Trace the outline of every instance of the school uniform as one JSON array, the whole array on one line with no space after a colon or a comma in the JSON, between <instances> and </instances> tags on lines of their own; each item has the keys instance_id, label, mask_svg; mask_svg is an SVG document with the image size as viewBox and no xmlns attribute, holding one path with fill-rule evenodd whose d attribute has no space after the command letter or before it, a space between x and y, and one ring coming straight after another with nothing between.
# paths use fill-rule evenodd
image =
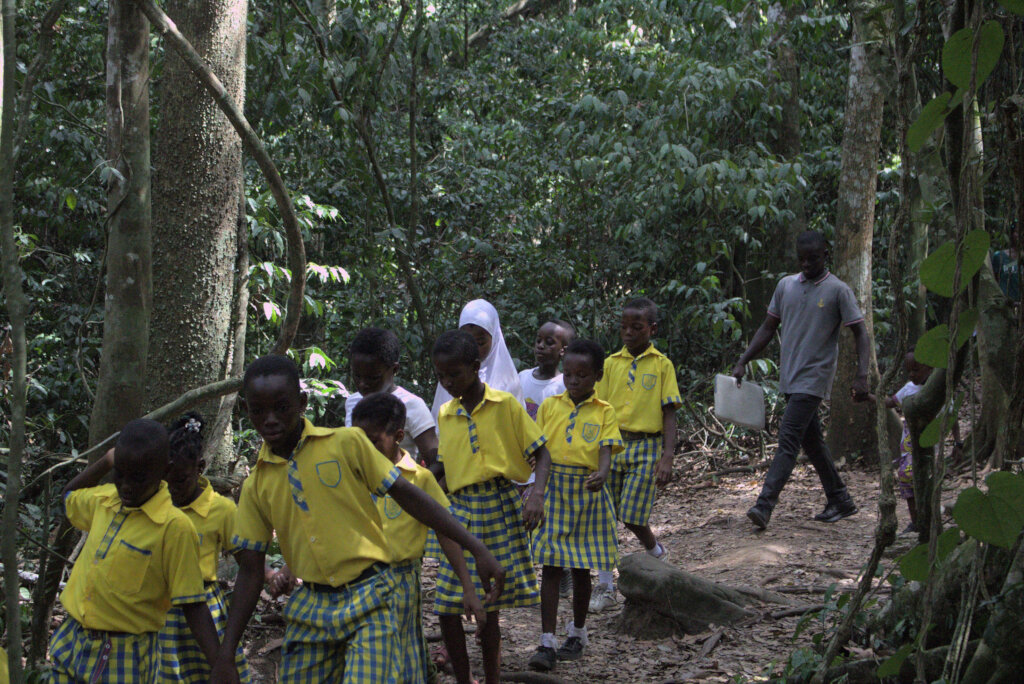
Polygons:
<instances>
[{"instance_id":1,"label":"school uniform","mask_svg":"<svg viewBox=\"0 0 1024 684\"><path fill-rule=\"evenodd\" d=\"M421 563L429 528L404 511L388 494L375 500L383 525L385 536L392 550L393 558L392 566L396 584L392 603L397 632L397 644L395 662L397 680L403 684L426 684L429 667L429 660L422 628L421 591L420 587ZM402 477L421 489L446 510L450 507L449 501L431 472L414 461L411 455L403 450L397 465Z\"/></svg>"},{"instance_id":2,"label":"school uniform","mask_svg":"<svg viewBox=\"0 0 1024 684\"><path fill-rule=\"evenodd\" d=\"M647 525L656 496L654 469L660 455L662 444L663 408L670 405L674 410L682 405L674 367L671 361L652 344L636 358L625 347L605 359L603 378L595 385L598 396L614 408L625 447L622 453L613 455L611 471L606 485L611 495L618 519L627 524Z\"/></svg>"},{"instance_id":3,"label":"school uniform","mask_svg":"<svg viewBox=\"0 0 1024 684\"><path fill-rule=\"evenodd\" d=\"M64 499L65 512L73 526L89 533L60 600L69 616L51 637L50 652L53 667L49 681L59 684L76 682L149 683L156 680L160 657L158 633L170 607L204 601L205 595L199 563L199 538L187 515L173 506L166 484L162 481L156 493L139 508L124 507L113 483L69 492Z\"/></svg>"},{"instance_id":4,"label":"school uniform","mask_svg":"<svg viewBox=\"0 0 1024 684\"><path fill-rule=\"evenodd\" d=\"M606 486L595 492L586 488L585 481L599 467L599 452L602 447L609 446L613 455L624 450L614 410L610 404L597 398L596 393L578 404L566 392L543 401L538 411L537 422L544 434L550 436L547 446L551 455L552 465L545 494L544 521L533 538L533 555L535 562L544 565L565 568L612 570L617 562L617 542L614 507Z\"/></svg>"},{"instance_id":5,"label":"school uniform","mask_svg":"<svg viewBox=\"0 0 1024 684\"><path fill-rule=\"evenodd\" d=\"M226 628L227 608L223 594L217 581L217 570L219 558L223 550L233 551L232 540L236 508L234 501L215 492L207 479L199 477L200 494L192 502L181 508L195 528L199 538L199 566L204 582L206 602L216 627L218 637L222 639ZM159 681L168 684L183 682L191 684L204 684L209 680L210 668L188 625L181 608L172 607L163 628L159 633L161 657ZM244 654L239 645L236 657L240 680L243 684L252 681Z\"/></svg>"},{"instance_id":6,"label":"school uniform","mask_svg":"<svg viewBox=\"0 0 1024 684\"><path fill-rule=\"evenodd\" d=\"M486 545L506 572L503 592L498 602L486 605L488 610L538 605L539 592L522 515L522 502L511 481L526 481L532 471L527 459L545 444L546 438L515 396L484 384L484 397L471 413L465 410L459 400L454 399L442 405L439 415L439 461L444 464L452 513L469 531ZM438 614L457 615L462 613L462 586L447 559L441 557L434 605ZM482 600L483 590L472 554L464 553L478 594Z\"/></svg>"},{"instance_id":7,"label":"school uniform","mask_svg":"<svg viewBox=\"0 0 1024 684\"><path fill-rule=\"evenodd\" d=\"M398 469L369 442L362 430L351 428L320 428L305 420L299 443L287 459L276 455L264 443L255 466L243 485L232 543L237 548L266 552L276 530L286 564L303 583L291 596L284 613L286 625L281 674L281 682L345 682L395 682L391 667L394 651L395 627L390 605L394 584L390 552L372 495L383 496L400 475Z\"/></svg>"}]
</instances>

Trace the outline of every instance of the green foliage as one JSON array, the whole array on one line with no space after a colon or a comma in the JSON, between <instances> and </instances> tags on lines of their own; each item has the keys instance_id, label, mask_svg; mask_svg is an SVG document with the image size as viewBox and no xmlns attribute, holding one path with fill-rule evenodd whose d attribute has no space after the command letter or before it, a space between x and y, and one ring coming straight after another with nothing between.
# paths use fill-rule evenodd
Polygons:
<instances>
[{"instance_id":1,"label":"green foliage","mask_svg":"<svg viewBox=\"0 0 1024 684\"><path fill-rule=\"evenodd\" d=\"M1024 15L1024 0L997 0L999 5L1008 11L1018 15Z\"/></svg>"},{"instance_id":2,"label":"green foliage","mask_svg":"<svg viewBox=\"0 0 1024 684\"><path fill-rule=\"evenodd\" d=\"M898 566L903 577L910 581L923 582L927 581L930 566L928 558L928 544L919 544L898 559ZM942 562L956 547L960 543L961 533L959 529L954 527L946 530L940 535L937 541L936 562Z\"/></svg>"},{"instance_id":3,"label":"green foliage","mask_svg":"<svg viewBox=\"0 0 1024 684\"><path fill-rule=\"evenodd\" d=\"M962 491L953 510L953 517L964 532L980 541L992 544L1007 549L1012 548L1024 526L1024 475L1018 473L996 472L986 477L987 492L983 492L975 486Z\"/></svg>"},{"instance_id":4,"label":"green foliage","mask_svg":"<svg viewBox=\"0 0 1024 684\"><path fill-rule=\"evenodd\" d=\"M934 368L947 368L950 344L949 328L947 324L941 324L928 331L918 339L914 351L914 356L917 361ZM956 349L962 347L971 337L976 327L979 317L979 312L975 307L961 313L958 318L957 329Z\"/></svg>"},{"instance_id":5,"label":"green foliage","mask_svg":"<svg viewBox=\"0 0 1024 684\"><path fill-rule=\"evenodd\" d=\"M906 659L915 649L915 644L911 642L902 645L896 652L880 665L876 672L879 678L893 677L898 675L903 663Z\"/></svg>"},{"instance_id":6,"label":"green foliage","mask_svg":"<svg viewBox=\"0 0 1024 684\"><path fill-rule=\"evenodd\" d=\"M920 281L930 291L945 297L951 297L962 292L983 264L990 248L990 238L987 232L979 229L969 232L964 238L960 283L960 289L954 294L953 289L956 261L955 247L952 241L945 243L929 255L920 267Z\"/></svg>"},{"instance_id":7,"label":"green foliage","mask_svg":"<svg viewBox=\"0 0 1024 684\"><path fill-rule=\"evenodd\" d=\"M934 98L925 105L917 119L909 127L907 133L907 146L911 152L917 153L930 135L943 124L946 117L959 102L954 103L952 93L944 92Z\"/></svg>"},{"instance_id":8,"label":"green foliage","mask_svg":"<svg viewBox=\"0 0 1024 684\"><path fill-rule=\"evenodd\" d=\"M955 86L965 89L969 88L973 74L976 88L987 79L998 61L1005 40L1002 28L998 21L992 20L986 22L980 27L977 37L971 28L964 28L953 34L947 41L942 52L942 66L944 75ZM973 60L974 43L977 42L977 61Z\"/></svg>"}]
</instances>

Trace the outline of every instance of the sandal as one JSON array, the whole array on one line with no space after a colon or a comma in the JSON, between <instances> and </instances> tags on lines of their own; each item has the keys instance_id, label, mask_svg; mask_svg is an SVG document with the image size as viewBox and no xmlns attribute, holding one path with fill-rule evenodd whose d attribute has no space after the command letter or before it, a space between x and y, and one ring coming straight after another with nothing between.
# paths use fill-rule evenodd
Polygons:
<instances>
[{"instance_id":1,"label":"sandal","mask_svg":"<svg viewBox=\"0 0 1024 684\"><path fill-rule=\"evenodd\" d=\"M439 670L450 671L450 658L446 646L442 643L431 649L430 654L431 661Z\"/></svg>"}]
</instances>

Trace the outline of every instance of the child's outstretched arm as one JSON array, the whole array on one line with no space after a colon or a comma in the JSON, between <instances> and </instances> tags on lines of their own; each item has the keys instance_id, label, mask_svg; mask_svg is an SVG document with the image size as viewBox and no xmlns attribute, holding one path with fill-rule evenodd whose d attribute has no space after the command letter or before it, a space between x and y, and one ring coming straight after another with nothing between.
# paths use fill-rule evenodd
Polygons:
<instances>
[{"instance_id":1,"label":"child's outstretched arm","mask_svg":"<svg viewBox=\"0 0 1024 684\"><path fill-rule=\"evenodd\" d=\"M478 629L483 627L486 623L487 610L478 597L461 547L453 541L442 535L438 535L438 542L459 579L463 589L463 604L467 616L474 615L478 624Z\"/></svg>"},{"instance_id":2,"label":"child's outstretched arm","mask_svg":"<svg viewBox=\"0 0 1024 684\"><path fill-rule=\"evenodd\" d=\"M113 468L114 460L114 449L110 448L105 454L94 462L88 465L83 471L78 474L67 484L62 493L62 500L70 492L80 489L97 486L108 472Z\"/></svg>"},{"instance_id":3,"label":"child's outstretched arm","mask_svg":"<svg viewBox=\"0 0 1024 684\"><path fill-rule=\"evenodd\" d=\"M745 371L746 364L759 355L771 340L779 326L780 319L769 314L765 318L761 325L755 333L750 343L734 367L731 374L737 381L737 385L741 384Z\"/></svg>"},{"instance_id":4,"label":"child's outstretched arm","mask_svg":"<svg viewBox=\"0 0 1024 684\"><path fill-rule=\"evenodd\" d=\"M439 443L435 428L428 428L413 439L421 458L428 468L436 462Z\"/></svg>"},{"instance_id":5,"label":"child's outstretched arm","mask_svg":"<svg viewBox=\"0 0 1024 684\"><path fill-rule=\"evenodd\" d=\"M663 406L663 452L655 467L656 484L660 487L667 485L671 481L676 443L677 420L676 415L676 409L674 405Z\"/></svg>"},{"instance_id":6,"label":"child's outstretched arm","mask_svg":"<svg viewBox=\"0 0 1024 684\"><path fill-rule=\"evenodd\" d=\"M436 531L439 538L446 537L471 553L476 560L478 573L486 594L485 599L488 603L496 601L500 597L503 587L505 572L492 554L481 541L471 534L445 509L421 489L403 478L398 478L387 492L402 508L420 522Z\"/></svg>"},{"instance_id":7,"label":"child's outstretched arm","mask_svg":"<svg viewBox=\"0 0 1024 684\"><path fill-rule=\"evenodd\" d=\"M182 611L191 631L212 669L218 655L219 642L214 623L206 600L191 603L181 604Z\"/></svg>"},{"instance_id":8,"label":"child's outstretched arm","mask_svg":"<svg viewBox=\"0 0 1024 684\"><path fill-rule=\"evenodd\" d=\"M541 446L534 452L535 462L535 484L523 509L523 520L527 529L534 529L539 525L543 517L544 495L551 465L551 456L546 446Z\"/></svg>"},{"instance_id":9,"label":"child's outstretched arm","mask_svg":"<svg viewBox=\"0 0 1024 684\"><path fill-rule=\"evenodd\" d=\"M240 681L235 660L236 650L243 632L257 604L264 577L265 552L243 549L239 549L236 554L239 564L239 569L229 611L225 634L212 669L210 680L211 684L234 684Z\"/></svg>"}]
</instances>

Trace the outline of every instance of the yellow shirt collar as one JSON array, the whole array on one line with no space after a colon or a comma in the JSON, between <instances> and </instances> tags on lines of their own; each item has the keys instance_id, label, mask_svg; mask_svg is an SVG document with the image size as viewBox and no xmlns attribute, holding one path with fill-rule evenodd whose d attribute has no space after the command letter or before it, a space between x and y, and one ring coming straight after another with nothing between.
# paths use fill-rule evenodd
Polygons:
<instances>
[{"instance_id":1,"label":"yellow shirt collar","mask_svg":"<svg viewBox=\"0 0 1024 684\"><path fill-rule=\"evenodd\" d=\"M484 394L480 403L474 408L473 412L478 411L483 404L488 401L495 402L501 401L501 398L497 391L484 382ZM456 415L459 409L465 410L462 406L460 399L453 399L445 404L442 408L441 415Z\"/></svg>"},{"instance_id":2,"label":"yellow shirt collar","mask_svg":"<svg viewBox=\"0 0 1024 684\"><path fill-rule=\"evenodd\" d=\"M327 436L333 434L334 428L320 427L313 425L307 418L303 418L303 430L299 440L295 448L295 452L299 452L307 438ZM261 462L277 464L286 463L287 459L274 454L268 445L264 442L261 447L258 457L257 465Z\"/></svg>"},{"instance_id":3,"label":"yellow shirt collar","mask_svg":"<svg viewBox=\"0 0 1024 684\"><path fill-rule=\"evenodd\" d=\"M166 482L161 481L157 492L139 507L135 508L124 506L117 492L116 487L112 488L112 493L103 496L100 503L109 508L117 510L123 508L128 511L141 510L157 525L165 524L170 511L174 509Z\"/></svg>"},{"instance_id":4,"label":"yellow shirt collar","mask_svg":"<svg viewBox=\"0 0 1024 684\"><path fill-rule=\"evenodd\" d=\"M658 350L657 350L652 342L645 351L638 356L635 357L631 354L626 346L624 346L617 352L613 356L629 359L636 359L638 360L649 355L658 356L665 356Z\"/></svg>"},{"instance_id":5,"label":"yellow shirt collar","mask_svg":"<svg viewBox=\"0 0 1024 684\"><path fill-rule=\"evenodd\" d=\"M556 396L559 401L564 401L568 406L575 407L577 406L576 402L572 399L567 389L566 391ZM595 388L588 398L581 402L580 406L598 401L599 402L596 390Z\"/></svg>"},{"instance_id":6,"label":"yellow shirt collar","mask_svg":"<svg viewBox=\"0 0 1024 684\"><path fill-rule=\"evenodd\" d=\"M190 503L182 507L182 509L191 509L204 518L208 517L210 511L216 495L214 490L208 480L204 477L200 476L198 483L201 488L200 494Z\"/></svg>"},{"instance_id":7,"label":"yellow shirt collar","mask_svg":"<svg viewBox=\"0 0 1024 684\"><path fill-rule=\"evenodd\" d=\"M396 466L397 467L408 472L414 472L418 469L418 465L408 452L403 449L400 451L401 455L399 460L397 461Z\"/></svg>"}]
</instances>

